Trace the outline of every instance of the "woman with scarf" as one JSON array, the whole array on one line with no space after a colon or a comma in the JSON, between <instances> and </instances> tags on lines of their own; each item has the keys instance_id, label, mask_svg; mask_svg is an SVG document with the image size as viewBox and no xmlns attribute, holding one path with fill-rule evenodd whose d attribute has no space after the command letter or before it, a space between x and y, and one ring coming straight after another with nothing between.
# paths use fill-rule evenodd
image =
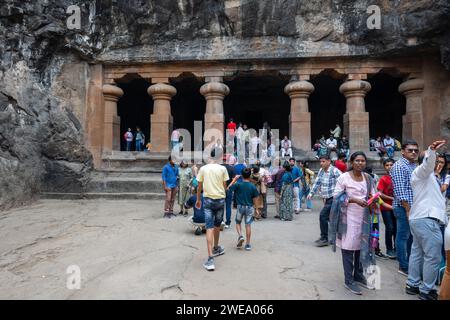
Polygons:
<instances>
[{"instance_id":1,"label":"woman with scarf","mask_svg":"<svg viewBox=\"0 0 450 320\"><path fill-rule=\"evenodd\" d=\"M280 220L285 221L291 221L293 218L293 214L294 210L293 205L294 194L293 189L293 177L291 172L292 168L287 160L283 165L285 171L282 177L282 186L280 194Z\"/></svg>"},{"instance_id":2,"label":"woman with scarf","mask_svg":"<svg viewBox=\"0 0 450 320\"><path fill-rule=\"evenodd\" d=\"M373 289L373 287L368 285L367 281L363 273L363 268L368 269L371 265L375 264L373 252L374 248L371 244L370 238L371 228L371 214L369 208L368 201L371 195L375 194L375 186L373 180L364 170L366 166L367 158L363 152L356 152L351 155L350 159L351 167L349 171L343 174L338 178L334 193L334 199L330 221L331 237L332 244L335 244L341 248L345 279L345 287L353 293L359 295L363 294L358 286L362 286L369 289Z\"/></svg>"}]
</instances>

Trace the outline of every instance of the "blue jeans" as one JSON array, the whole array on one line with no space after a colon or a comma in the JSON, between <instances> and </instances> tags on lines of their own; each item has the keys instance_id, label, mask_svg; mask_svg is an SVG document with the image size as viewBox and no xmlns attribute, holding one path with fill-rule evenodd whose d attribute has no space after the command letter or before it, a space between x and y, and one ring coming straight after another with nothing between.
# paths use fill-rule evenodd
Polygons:
<instances>
[{"instance_id":1,"label":"blue jeans","mask_svg":"<svg viewBox=\"0 0 450 320\"><path fill-rule=\"evenodd\" d=\"M393 158L394 154L394 150L395 152L394 148L389 146L390 147L386 147L386 151L388 155L389 158Z\"/></svg>"},{"instance_id":2,"label":"blue jeans","mask_svg":"<svg viewBox=\"0 0 450 320\"><path fill-rule=\"evenodd\" d=\"M131 145L132 141L126 141L126 151L131 151Z\"/></svg>"},{"instance_id":3,"label":"blue jeans","mask_svg":"<svg viewBox=\"0 0 450 320\"><path fill-rule=\"evenodd\" d=\"M248 225L252 223L253 221L254 207L252 206L237 205L236 220L236 224L241 224L243 216L245 219L245 224Z\"/></svg>"},{"instance_id":4,"label":"blue jeans","mask_svg":"<svg viewBox=\"0 0 450 320\"><path fill-rule=\"evenodd\" d=\"M412 237L409 224L408 219L406 215L406 210L402 207L394 207L394 214L397 221L397 234L395 244L397 252L397 257L399 264L399 268L406 271L408 270L410 251L411 253Z\"/></svg>"},{"instance_id":5,"label":"blue jeans","mask_svg":"<svg viewBox=\"0 0 450 320\"><path fill-rule=\"evenodd\" d=\"M389 250L393 250L394 248L393 244L395 243L397 228L396 218L395 217L393 212L391 211L382 211L382 215L383 221L385 225L385 241L386 249Z\"/></svg>"},{"instance_id":6,"label":"blue jeans","mask_svg":"<svg viewBox=\"0 0 450 320\"><path fill-rule=\"evenodd\" d=\"M409 265L409 272L407 284L414 287L419 287L421 292L427 294L433 289L439 273L440 264L442 259L441 252L443 241L441 229L438 222L429 218L410 220L410 226L413 237L413 241Z\"/></svg>"},{"instance_id":7,"label":"blue jeans","mask_svg":"<svg viewBox=\"0 0 450 320\"><path fill-rule=\"evenodd\" d=\"M204 198L204 207L205 219L206 229L211 229L215 227L220 227L223 220L224 208L225 199L213 199L205 197Z\"/></svg>"},{"instance_id":8,"label":"blue jeans","mask_svg":"<svg viewBox=\"0 0 450 320\"><path fill-rule=\"evenodd\" d=\"M137 140L135 141L136 145L136 151L142 151L141 147L142 145L142 140Z\"/></svg>"},{"instance_id":9,"label":"blue jeans","mask_svg":"<svg viewBox=\"0 0 450 320\"><path fill-rule=\"evenodd\" d=\"M226 213L226 224L229 225L231 224L232 203L233 197L233 191L229 190L227 190L226 193L225 203Z\"/></svg>"},{"instance_id":10,"label":"blue jeans","mask_svg":"<svg viewBox=\"0 0 450 320\"><path fill-rule=\"evenodd\" d=\"M306 203L307 209L312 209L312 200L308 200L307 197L310 191L310 189L309 188L305 189L304 188L300 188L299 194L300 208L302 208L303 198L307 199L306 200Z\"/></svg>"}]
</instances>

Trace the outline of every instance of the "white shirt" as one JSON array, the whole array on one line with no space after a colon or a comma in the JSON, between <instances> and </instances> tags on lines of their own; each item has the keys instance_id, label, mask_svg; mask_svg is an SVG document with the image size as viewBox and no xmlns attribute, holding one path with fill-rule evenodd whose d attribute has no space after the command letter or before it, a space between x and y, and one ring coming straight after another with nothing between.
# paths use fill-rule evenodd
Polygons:
<instances>
[{"instance_id":1,"label":"white shirt","mask_svg":"<svg viewBox=\"0 0 450 320\"><path fill-rule=\"evenodd\" d=\"M436 152L429 149L425 152L425 157L422 164L413 171L411 179L411 186L413 191L414 199L409 218L411 220L431 217L437 219L447 226L448 220L446 212L446 202L445 198L441 192L439 185L434 174L434 170L436 161Z\"/></svg>"},{"instance_id":2,"label":"white shirt","mask_svg":"<svg viewBox=\"0 0 450 320\"><path fill-rule=\"evenodd\" d=\"M331 148L333 148L337 147L337 140L335 139L327 139L326 141L326 145Z\"/></svg>"},{"instance_id":3,"label":"white shirt","mask_svg":"<svg viewBox=\"0 0 450 320\"><path fill-rule=\"evenodd\" d=\"M171 141L177 141L178 143L180 135L180 134L178 130L174 130L172 133L171 137Z\"/></svg>"},{"instance_id":4,"label":"white shirt","mask_svg":"<svg viewBox=\"0 0 450 320\"><path fill-rule=\"evenodd\" d=\"M288 138L288 140L282 140L282 148L287 149L291 148L291 142Z\"/></svg>"},{"instance_id":5,"label":"white shirt","mask_svg":"<svg viewBox=\"0 0 450 320\"><path fill-rule=\"evenodd\" d=\"M128 131L127 133L126 131L126 141L133 141L133 135L132 133Z\"/></svg>"},{"instance_id":6,"label":"white shirt","mask_svg":"<svg viewBox=\"0 0 450 320\"><path fill-rule=\"evenodd\" d=\"M390 147L394 147L395 145L395 140L394 142L393 138L386 139L386 137L383 142L385 147L392 146Z\"/></svg>"}]
</instances>

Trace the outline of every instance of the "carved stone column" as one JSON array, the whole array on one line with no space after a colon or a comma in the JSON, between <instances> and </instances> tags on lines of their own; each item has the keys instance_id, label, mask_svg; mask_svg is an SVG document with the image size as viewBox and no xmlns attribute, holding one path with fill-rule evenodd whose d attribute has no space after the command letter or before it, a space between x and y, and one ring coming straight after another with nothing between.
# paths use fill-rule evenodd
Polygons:
<instances>
[{"instance_id":1,"label":"carved stone column","mask_svg":"<svg viewBox=\"0 0 450 320\"><path fill-rule=\"evenodd\" d=\"M364 99L366 94L370 91L371 87L370 83L363 80L351 80L343 83L340 87L340 91L346 98L346 114L344 114L344 133L349 138L350 148L351 152L360 151L369 152L369 114L365 109L365 103Z\"/></svg>"},{"instance_id":2,"label":"carved stone column","mask_svg":"<svg viewBox=\"0 0 450 320\"><path fill-rule=\"evenodd\" d=\"M310 82L302 80L303 81L295 81L287 84L284 90L286 94L288 94L291 100L291 106L289 120L289 134L294 148L303 150L307 152L311 150L311 115L308 109L308 96L314 91L314 87Z\"/></svg>"},{"instance_id":3,"label":"carved stone column","mask_svg":"<svg viewBox=\"0 0 450 320\"><path fill-rule=\"evenodd\" d=\"M102 89L103 89L104 100L105 108L104 116L103 137L103 150L107 151L120 150L120 118L117 114L117 101L124 93L122 89L118 87L113 85L105 84Z\"/></svg>"},{"instance_id":4,"label":"carved stone column","mask_svg":"<svg viewBox=\"0 0 450 320\"><path fill-rule=\"evenodd\" d=\"M230 90L229 90L228 86L223 83L219 82L209 82L200 87L200 93L204 96L206 100L205 125L205 130L206 136L212 137L207 132L208 129L215 129L221 132L219 137L215 137L216 140L220 138L223 144L224 142L224 118L223 101L225 96L229 94ZM213 133L212 136L216 136Z\"/></svg>"},{"instance_id":5,"label":"carved stone column","mask_svg":"<svg viewBox=\"0 0 450 320\"><path fill-rule=\"evenodd\" d=\"M171 114L171 108L170 103L171 99L177 92L176 88L170 85L163 83L158 83L148 87L148 94L151 95L154 101L153 112L151 116L151 136L152 150L156 152L170 152L170 141L173 125L173 118Z\"/></svg>"},{"instance_id":6,"label":"carved stone column","mask_svg":"<svg viewBox=\"0 0 450 320\"><path fill-rule=\"evenodd\" d=\"M423 79L413 79L403 82L399 87L399 92L406 96L406 113L403 117L403 142L407 139L414 139L418 143L421 148L424 147L424 140L422 100L422 94L424 86L424 82Z\"/></svg>"}]
</instances>

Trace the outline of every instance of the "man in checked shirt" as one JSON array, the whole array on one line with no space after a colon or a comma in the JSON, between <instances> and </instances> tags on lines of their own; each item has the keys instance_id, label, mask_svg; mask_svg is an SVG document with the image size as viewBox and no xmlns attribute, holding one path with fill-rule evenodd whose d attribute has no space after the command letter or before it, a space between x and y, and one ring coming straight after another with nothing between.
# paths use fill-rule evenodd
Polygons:
<instances>
[{"instance_id":1,"label":"man in checked shirt","mask_svg":"<svg viewBox=\"0 0 450 320\"><path fill-rule=\"evenodd\" d=\"M317 178L308 196L308 200L311 200L312 197L318 190L320 187L320 196L323 198L324 206L320 213L320 228L321 234L319 239L315 241L316 246L321 247L327 246L329 244L328 239L328 226L329 218L333 200L333 195L337 180L337 178L343 173L331 165L331 161L329 155L322 155L319 159L321 168L318 173Z\"/></svg>"},{"instance_id":2,"label":"man in checked shirt","mask_svg":"<svg viewBox=\"0 0 450 320\"><path fill-rule=\"evenodd\" d=\"M390 172L393 181L394 197L393 207L395 216L397 221L397 233L395 243L397 253L397 257L399 264L399 268L398 272L403 275L408 276L408 272L409 256L411 251L412 239L408 219L410 210L413 203L413 193L411 185L411 179L412 173L417 166L417 162L419 154L419 148L417 142L413 140L408 140L403 143L401 151L402 155L401 159L396 162Z\"/></svg>"}]
</instances>

